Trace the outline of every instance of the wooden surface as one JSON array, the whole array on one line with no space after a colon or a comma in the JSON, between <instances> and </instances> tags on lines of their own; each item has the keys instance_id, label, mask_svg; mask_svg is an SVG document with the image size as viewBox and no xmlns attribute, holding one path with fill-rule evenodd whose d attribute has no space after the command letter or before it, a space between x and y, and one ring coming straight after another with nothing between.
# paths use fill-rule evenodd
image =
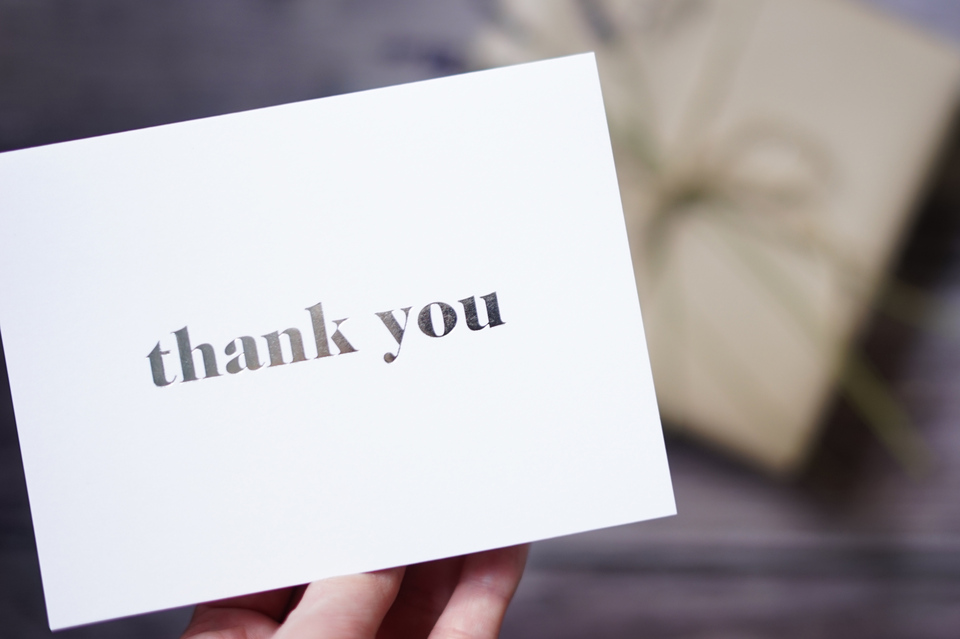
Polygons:
<instances>
[{"instance_id":1,"label":"wooden surface","mask_svg":"<svg viewBox=\"0 0 960 639\"><path fill-rule=\"evenodd\" d=\"M939 307L931 309L923 323L942 330L908 327L875 313L860 344L916 420L916 427L934 454L933 468L923 475L911 479L839 397L825 424L822 440L807 472L794 482L777 483L719 459L688 442L667 439L679 513L675 518L543 542L535 546L528 573L506 624L504 637L957 637L960 633L960 140L950 142L950 150L910 237L895 276L926 289Z\"/></svg>"},{"instance_id":2,"label":"wooden surface","mask_svg":"<svg viewBox=\"0 0 960 639\"><path fill-rule=\"evenodd\" d=\"M839 398L826 420L823 439L807 473L793 482L774 482L691 442L667 438L680 515L674 518L537 543L502 635L507 638L624 637L871 637L947 638L960 636L960 167L960 138L954 141L909 240L897 277L925 288L940 304L927 311L924 323L941 331L905 326L876 314L861 344L915 418L919 432L934 452L935 464L929 474L911 479L886 452ZM172 13L130 9L132 3L100 0L68 8L58 3L0 1L0 149L10 149L456 71L459 47L478 15L470 2L383 2L241 2L233 5L173 3ZM0 385L0 637L47 638L38 568L7 384ZM175 638L190 612L183 609L57 633L63 639L103 637ZM925 16L940 11L940 25L960 24L960 4L886 1Z\"/></svg>"}]
</instances>

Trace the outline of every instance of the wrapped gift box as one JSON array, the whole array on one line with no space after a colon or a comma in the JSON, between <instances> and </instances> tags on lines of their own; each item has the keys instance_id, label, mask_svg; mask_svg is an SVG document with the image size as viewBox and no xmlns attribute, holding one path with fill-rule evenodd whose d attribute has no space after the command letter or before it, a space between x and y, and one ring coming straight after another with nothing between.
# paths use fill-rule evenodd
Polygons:
<instances>
[{"instance_id":1,"label":"wrapped gift box","mask_svg":"<svg viewBox=\"0 0 960 639\"><path fill-rule=\"evenodd\" d=\"M661 413L673 427L706 439L776 474L788 474L803 465L850 343L890 264L951 119L960 77L960 59L953 49L865 7L837 0L500 0L495 19L475 43L477 65L494 66L592 50L597 54Z\"/></svg>"}]
</instances>

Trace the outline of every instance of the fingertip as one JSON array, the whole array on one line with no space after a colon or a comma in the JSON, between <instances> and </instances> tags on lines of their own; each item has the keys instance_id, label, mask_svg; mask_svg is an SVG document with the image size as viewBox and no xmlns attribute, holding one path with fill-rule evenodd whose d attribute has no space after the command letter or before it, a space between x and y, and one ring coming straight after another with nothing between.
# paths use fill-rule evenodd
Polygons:
<instances>
[{"instance_id":1,"label":"fingertip","mask_svg":"<svg viewBox=\"0 0 960 639\"><path fill-rule=\"evenodd\" d=\"M256 611L247 609L200 605L196 609L192 618L187 628L182 635L180 639L267 639L272 638L278 627L278 622L268 616Z\"/></svg>"},{"instance_id":2,"label":"fingertip","mask_svg":"<svg viewBox=\"0 0 960 639\"><path fill-rule=\"evenodd\" d=\"M491 550L466 556L460 580L447 606L430 635L430 639L495 639L498 635L508 606L514 595L522 577L530 545L525 544Z\"/></svg>"},{"instance_id":3,"label":"fingertip","mask_svg":"<svg viewBox=\"0 0 960 639\"><path fill-rule=\"evenodd\" d=\"M397 595L404 572L403 566L372 572L319 580L308 585L298 605L291 611L276 637L280 639L307 636L319 639L342 639L373 638L383 619Z\"/></svg>"},{"instance_id":4,"label":"fingertip","mask_svg":"<svg viewBox=\"0 0 960 639\"><path fill-rule=\"evenodd\" d=\"M519 545L494 549L467 556L461 577L461 581L472 580L481 586L494 588L511 597L519 583L525 568L530 546L529 544Z\"/></svg>"}]
</instances>

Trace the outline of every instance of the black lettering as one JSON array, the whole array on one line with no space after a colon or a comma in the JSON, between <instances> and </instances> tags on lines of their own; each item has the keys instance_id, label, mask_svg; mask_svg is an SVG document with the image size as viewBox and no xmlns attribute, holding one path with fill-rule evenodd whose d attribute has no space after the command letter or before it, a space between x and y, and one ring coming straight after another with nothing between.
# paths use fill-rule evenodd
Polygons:
<instances>
[{"instance_id":1,"label":"black lettering","mask_svg":"<svg viewBox=\"0 0 960 639\"><path fill-rule=\"evenodd\" d=\"M493 327L501 325L505 323L501 318L500 315L496 291L480 297L485 301L488 317L489 326Z\"/></svg>"},{"instance_id":2,"label":"black lettering","mask_svg":"<svg viewBox=\"0 0 960 639\"><path fill-rule=\"evenodd\" d=\"M427 335L433 337L443 337L451 332L457 323L457 316L455 310L448 304L441 302L434 302L424 307L419 314L418 320L418 324L422 332ZM438 335L433 324L431 313L431 307L436 304L441 311L444 328L444 332Z\"/></svg>"},{"instance_id":3,"label":"black lettering","mask_svg":"<svg viewBox=\"0 0 960 639\"><path fill-rule=\"evenodd\" d=\"M485 302L488 320L486 324L480 325L476 306L475 297L470 297L458 301L464 306L467 327L474 331L480 330L488 326L492 327L501 325L505 323L500 317L498 302L497 297L495 292L481 297Z\"/></svg>"},{"instance_id":4,"label":"black lettering","mask_svg":"<svg viewBox=\"0 0 960 639\"><path fill-rule=\"evenodd\" d=\"M260 369L262 365L259 359L256 341L251 336L242 336L230 342L225 348L226 355L233 355L237 350L236 341L239 340L242 346L243 352L227 362L226 369L229 374L236 374L245 369L252 370ZM240 361L242 355L246 366L241 366Z\"/></svg>"},{"instance_id":5,"label":"black lettering","mask_svg":"<svg viewBox=\"0 0 960 639\"><path fill-rule=\"evenodd\" d=\"M184 382L197 381L192 351L198 350L201 352L204 365L205 378L219 376L214 350L210 344L201 344L194 348L191 347L187 326L181 329L172 333L176 336L181 363Z\"/></svg>"},{"instance_id":6,"label":"black lettering","mask_svg":"<svg viewBox=\"0 0 960 639\"><path fill-rule=\"evenodd\" d=\"M295 328L289 328L280 333L276 331L263 336L267 342L270 362L269 366L276 366L285 364L283 357L279 335L282 334L287 335L290 343L292 355L292 359L291 363L306 361L304 354L302 338L299 330Z\"/></svg>"},{"instance_id":7,"label":"black lettering","mask_svg":"<svg viewBox=\"0 0 960 639\"><path fill-rule=\"evenodd\" d=\"M329 348L322 305L321 302L306 309L310 313L317 351L317 358L332 356Z\"/></svg>"},{"instance_id":8,"label":"black lettering","mask_svg":"<svg viewBox=\"0 0 960 639\"><path fill-rule=\"evenodd\" d=\"M334 324L336 325L336 329L331 338L341 354L352 352L356 352L356 350L343 335L340 330L340 325L349 318L342 318L344 319L334 320Z\"/></svg>"},{"instance_id":9,"label":"black lettering","mask_svg":"<svg viewBox=\"0 0 960 639\"><path fill-rule=\"evenodd\" d=\"M376 314L385 325L399 345L396 354L388 352L384 354L383 358L388 363L392 363L399 355L406 326L408 322L410 307L406 307L400 310L403 310L405 317L402 328L395 318L392 311L378 312Z\"/></svg>"},{"instance_id":10,"label":"black lettering","mask_svg":"<svg viewBox=\"0 0 960 639\"><path fill-rule=\"evenodd\" d=\"M150 361L151 370L153 379L156 386L161 387L168 385L176 380L176 376L171 380L167 380L165 374L164 365L162 359L163 355L169 354L169 351L161 350L159 342L157 344L147 357Z\"/></svg>"}]
</instances>

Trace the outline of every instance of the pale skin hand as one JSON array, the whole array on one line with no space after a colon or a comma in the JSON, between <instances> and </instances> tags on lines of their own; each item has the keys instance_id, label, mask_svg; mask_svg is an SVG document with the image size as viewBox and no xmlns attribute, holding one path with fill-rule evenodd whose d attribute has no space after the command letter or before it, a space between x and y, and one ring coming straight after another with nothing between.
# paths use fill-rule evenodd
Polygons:
<instances>
[{"instance_id":1,"label":"pale skin hand","mask_svg":"<svg viewBox=\"0 0 960 639\"><path fill-rule=\"evenodd\" d=\"M278 590L199 605L182 639L493 639L498 636L503 617L523 573L528 547L523 545L376 572L316 581L304 587Z\"/></svg>"}]
</instances>

